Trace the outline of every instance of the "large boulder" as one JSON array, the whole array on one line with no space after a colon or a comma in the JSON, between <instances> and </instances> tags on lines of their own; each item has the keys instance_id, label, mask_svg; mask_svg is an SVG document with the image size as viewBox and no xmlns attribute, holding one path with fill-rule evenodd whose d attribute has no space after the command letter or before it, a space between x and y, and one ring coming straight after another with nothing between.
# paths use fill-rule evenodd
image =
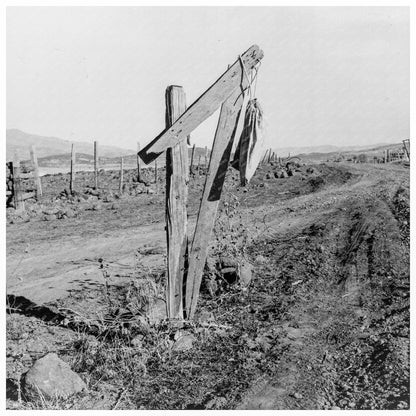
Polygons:
<instances>
[{"instance_id":1,"label":"large boulder","mask_svg":"<svg viewBox=\"0 0 416 416\"><path fill-rule=\"evenodd\" d=\"M56 398L67 398L77 393L87 390L87 386L84 382L76 373L72 371L69 365L63 361L54 353L49 353L37 361L25 375L23 381L23 395L27 401L35 400L42 396L49 399Z\"/></svg>"}]
</instances>

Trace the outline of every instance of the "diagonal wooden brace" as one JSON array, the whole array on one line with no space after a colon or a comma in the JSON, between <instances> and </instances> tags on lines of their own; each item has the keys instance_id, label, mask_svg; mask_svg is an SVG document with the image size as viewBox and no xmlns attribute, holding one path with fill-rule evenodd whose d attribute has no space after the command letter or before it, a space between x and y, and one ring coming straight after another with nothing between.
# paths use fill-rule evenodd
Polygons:
<instances>
[{"instance_id":1,"label":"diagonal wooden brace","mask_svg":"<svg viewBox=\"0 0 416 416\"><path fill-rule=\"evenodd\" d=\"M204 267L207 256L218 206L230 158L233 143L240 114L244 98L241 90L237 89L222 105L219 119L214 141L208 170L191 248L189 254L189 263L188 272L186 280L186 294L185 303L187 319L192 319L196 309L202 277ZM242 85L246 84L243 79Z\"/></svg>"},{"instance_id":2,"label":"diagonal wooden brace","mask_svg":"<svg viewBox=\"0 0 416 416\"><path fill-rule=\"evenodd\" d=\"M168 148L174 146L184 139L199 125L215 112L224 101L235 91L240 89L242 80L245 76L244 72L250 73L252 69L263 57L263 52L257 45L253 45L230 67L224 73L218 80L191 105L171 127L167 128L162 132L150 143L138 153L144 163L149 164Z\"/></svg>"}]
</instances>

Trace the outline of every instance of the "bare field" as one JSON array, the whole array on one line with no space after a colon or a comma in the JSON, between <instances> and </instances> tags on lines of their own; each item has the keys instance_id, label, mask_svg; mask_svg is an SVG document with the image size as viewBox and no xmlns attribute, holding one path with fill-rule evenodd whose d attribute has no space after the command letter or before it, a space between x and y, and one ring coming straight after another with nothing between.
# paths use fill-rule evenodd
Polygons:
<instances>
[{"instance_id":1,"label":"bare field","mask_svg":"<svg viewBox=\"0 0 416 416\"><path fill-rule=\"evenodd\" d=\"M28 203L25 215L7 211L7 362L8 408L143 409L405 409L409 407L409 251L410 240L409 169L399 164L374 165L368 164L327 163L298 166L290 177L282 177L278 164L261 165L248 188L240 187L237 171L228 172L195 322L169 322L163 319L163 290L165 282L164 174L161 168L156 185L152 169L143 174L148 186L135 182L135 170L127 171L124 193L118 193L118 171L101 172L99 192L93 190L93 172L79 173L74 197L63 191L69 184L68 174L43 176L45 196L39 203ZM38 358L53 350L86 382L89 391L67 400L25 402L18 387L22 376ZM248 287L228 280L220 270L226 255L243 259L252 266L252 277ZM195 221L205 178L203 171L190 178L188 211L191 228ZM192 348L178 348L178 339L192 337Z\"/></svg>"}]
</instances>

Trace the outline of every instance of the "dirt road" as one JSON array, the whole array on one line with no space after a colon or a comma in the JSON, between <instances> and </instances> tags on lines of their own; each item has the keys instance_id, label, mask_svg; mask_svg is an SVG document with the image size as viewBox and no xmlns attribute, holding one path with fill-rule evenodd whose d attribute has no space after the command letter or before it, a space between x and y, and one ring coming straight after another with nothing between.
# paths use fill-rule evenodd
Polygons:
<instances>
[{"instance_id":1,"label":"dirt road","mask_svg":"<svg viewBox=\"0 0 416 416\"><path fill-rule=\"evenodd\" d=\"M217 323L231 329L225 339L223 334L205 339L189 359L196 368L204 367L204 379L190 369L185 378L189 384L183 385L162 375L178 372L172 361L152 360L148 367L148 384L135 392L129 402L133 407L162 408L317 409L405 408L408 401L408 356L409 346L408 323L409 247L409 170L401 165L335 164L315 166L312 176L281 179L265 179L268 170L272 173L273 167L262 168L256 175L247 193L230 180L225 191L239 200L240 216L230 220L236 227L243 218L244 230L250 237L247 247L248 256L254 265L253 282L248 292L234 290L217 298L202 295L201 308L215 315ZM104 283L99 258L107 263L114 283L134 279L138 266L163 269L165 244L163 217L164 195L121 200L116 208L87 212L82 217L52 222L40 221L7 225L7 293L24 296L37 304L65 297L71 290L93 288ZM201 183L193 189L190 223L194 224ZM207 387L215 384L216 395ZM157 392L148 386L158 384ZM217 361L215 369L208 363ZM168 390L158 389L164 384Z\"/></svg>"}]
</instances>

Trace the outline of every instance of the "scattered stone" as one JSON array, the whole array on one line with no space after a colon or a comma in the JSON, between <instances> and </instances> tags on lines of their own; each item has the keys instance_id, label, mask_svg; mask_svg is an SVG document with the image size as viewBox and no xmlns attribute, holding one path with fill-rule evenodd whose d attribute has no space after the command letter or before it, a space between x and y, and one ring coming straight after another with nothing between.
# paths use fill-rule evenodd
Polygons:
<instances>
[{"instance_id":1,"label":"scattered stone","mask_svg":"<svg viewBox=\"0 0 416 416\"><path fill-rule=\"evenodd\" d=\"M302 394L301 394L297 392L295 392L292 396L296 399L301 399L303 398Z\"/></svg>"},{"instance_id":2,"label":"scattered stone","mask_svg":"<svg viewBox=\"0 0 416 416\"><path fill-rule=\"evenodd\" d=\"M155 194L155 190L151 189L153 188L148 188L147 191L148 194Z\"/></svg>"},{"instance_id":3,"label":"scattered stone","mask_svg":"<svg viewBox=\"0 0 416 416\"><path fill-rule=\"evenodd\" d=\"M243 262L240 267L239 274L240 282L243 286L247 286L251 283L252 277L252 268L251 264L247 262Z\"/></svg>"},{"instance_id":4,"label":"scattered stone","mask_svg":"<svg viewBox=\"0 0 416 416\"><path fill-rule=\"evenodd\" d=\"M202 310L198 315L198 322L202 324L211 322L215 321L215 317L213 313L205 310Z\"/></svg>"},{"instance_id":5,"label":"scattered stone","mask_svg":"<svg viewBox=\"0 0 416 416\"><path fill-rule=\"evenodd\" d=\"M36 400L41 395L46 398L67 398L77 393L87 390L87 386L79 376L71 370L69 365L63 361L54 353L50 353L35 362L31 369L25 375L23 381L23 395L25 399L29 401Z\"/></svg>"},{"instance_id":6,"label":"scattered stone","mask_svg":"<svg viewBox=\"0 0 416 416\"><path fill-rule=\"evenodd\" d=\"M255 260L256 263L260 264L264 264L267 260L264 256L260 255L258 255Z\"/></svg>"},{"instance_id":7,"label":"scattered stone","mask_svg":"<svg viewBox=\"0 0 416 416\"><path fill-rule=\"evenodd\" d=\"M158 323L163 320L167 319L167 306L165 300L158 298L149 308L149 313L148 317L151 324L155 324Z\"/></svg>"},{"instance_id":8,"label":"scattered stone","mask_svg":"<svg viewBox=\"0 0 416 416\"><path fill-rule=\"evenodd\" d=\"M192 335L185 335L181 337L174 343L174 344L172 348L174 351L187 351L193 348L193 344L196 340L196 338Z\"/></svg>"},{"instance_id":9,"label":"scattered stone","mask_svg":"<svg viewBox=\"0 0 416 416\"><path fill-rule=\"evenodd\" d=\"M48 214L44 216L44 220L47 221L51 221L56 219L56 215L52 214Z\"/></svg>"},{"instance_id":10,"label":"scattered stone","mask_svg":"<svg viewBox=\"0 0 416 416\"><path fill-rule=\"evenodd\" d=\"M280 174L280 178L286 178L288 177L288 173L284 170L282 170Z\"/></svg>"},{"instance_id":11,"label":"scattered stone","mask_svg":"<svg viewBox=\"0 0 416 416\"><path fill-rule=\"evenodd\" d=\"M220 258L221 269L222 268L227 268L231 267L236 268L238 267L238 262L235 257L229 256L224 256Z\"/></svg>"}]
</instances>

